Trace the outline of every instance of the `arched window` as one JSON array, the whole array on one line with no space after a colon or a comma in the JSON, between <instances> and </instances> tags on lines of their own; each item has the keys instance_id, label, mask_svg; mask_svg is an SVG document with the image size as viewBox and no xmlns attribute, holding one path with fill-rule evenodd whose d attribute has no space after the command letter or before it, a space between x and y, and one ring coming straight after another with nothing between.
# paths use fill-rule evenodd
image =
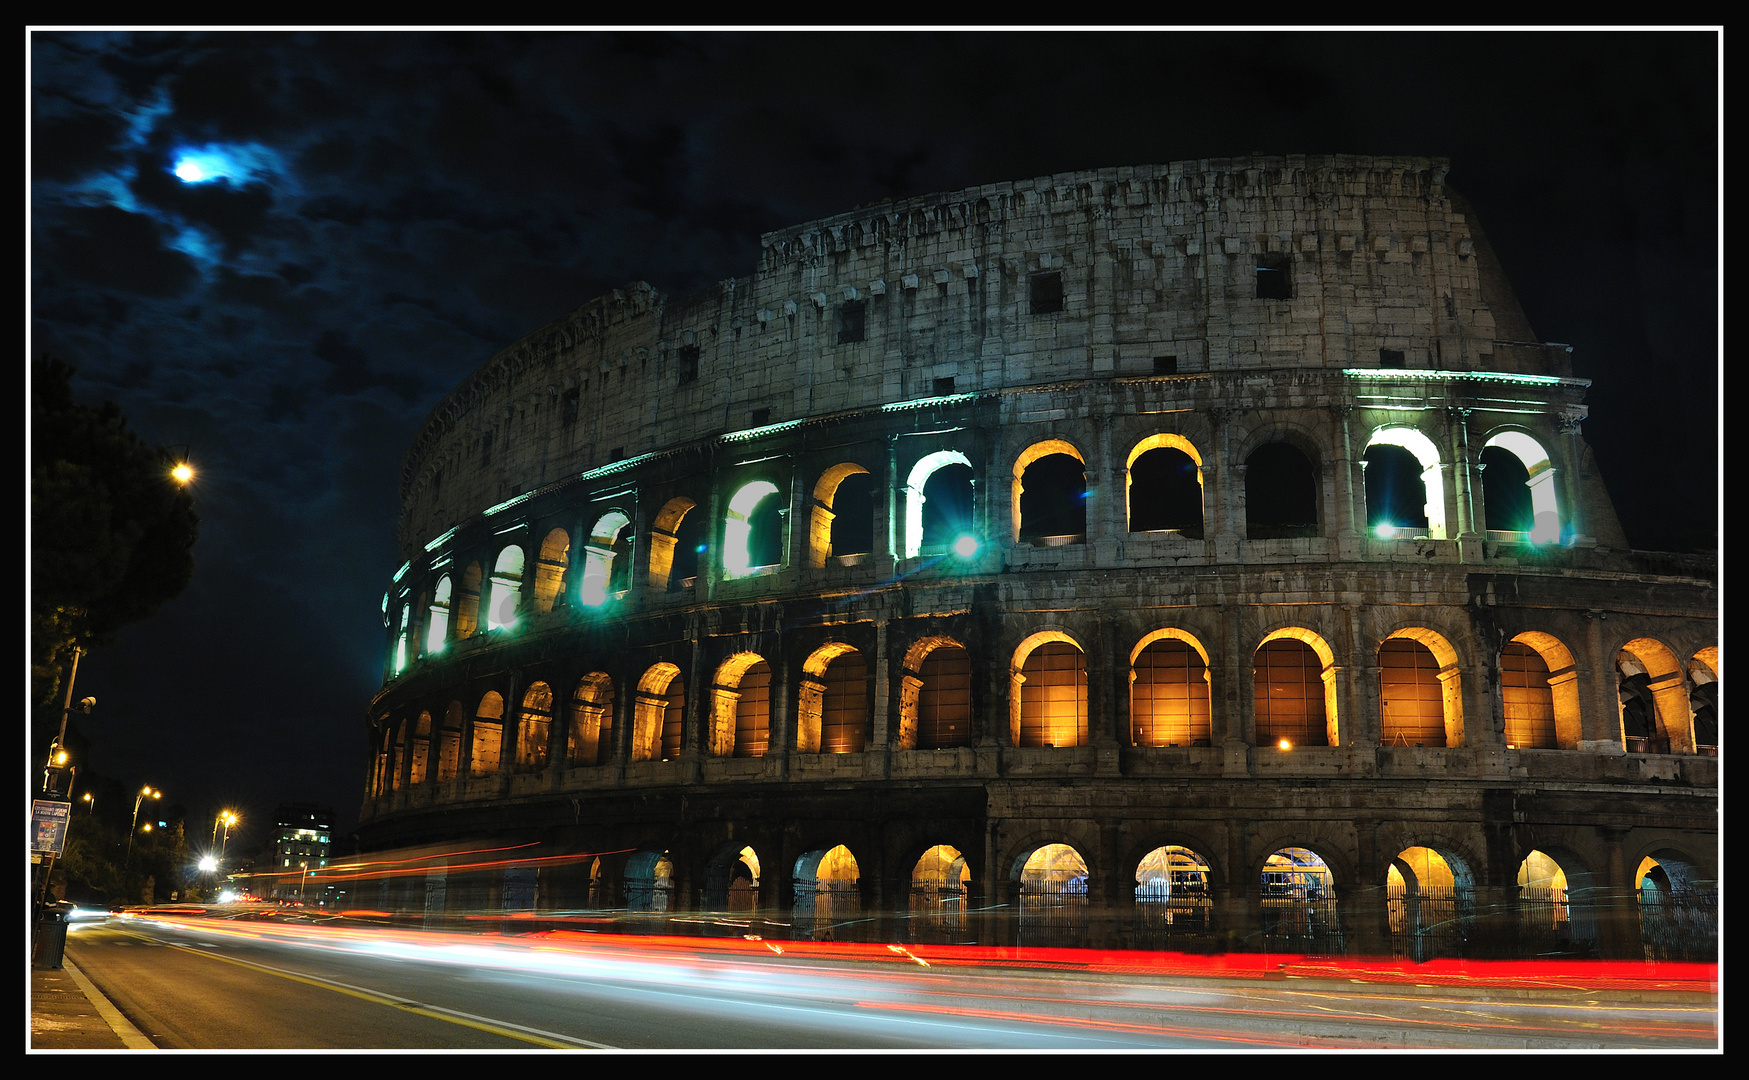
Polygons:
<instances>
[{"instance_id":1,"label":"arched window","mask_svg":"<svg viewBox=\"0 0 1749 1080\"><path fill-rule=\"evenodd\" d=\"M1341 945L1332 875L1328 867L1316 853L1304 848L1282 848L1269 856L1262 871L1260 897L1264 938L1275 947L1327 954L1340 954Z\"/></svg>"},{"instance_id":2,"label":"arched window","mask_svg":"<svg viewBox=\"0 0 1749 1080\"><path fill-rule=\"evenodd\" d=\"M424 783L427 778L427 772L430 755L432 717L430 711L422 711L418 717L414 732L411 754L411 763L410 784L416 786Z\"/></svg>"},{"instance_id":3,"label":"arched window","mask_svg":"<svg viewBox=\"0 0 1749 1080\"><path fill-rule=\"evenodd\" d=\"M452 701L445 712L442 727L439 733L438 760L438 783L447 783L457 779L460 762L461 739L465 720L465 709L460 701Z\"/></svg>"},{"instance_id":4,"label":"arched window","mask_svg":"<svg viewBox=\"0 0 1749 1080\"><path fill-rule=\"evenodd\" d=\"M1546 451L1537 440L1522 432L1506 431L1492 436L1485 445L1479 460L1484 467L1482 480L1486 529L1526 534L1532 543L1560 542L1562 530L1554 480L1555 471Z\"/></svg>"},{"instance_id":5,"label":"arched window","mask_svg":"<svg viewBox=\"0 0 1749 1080\"><path fill-rule=\"evenodd\" d=\"M1681 665L1668 647L1652 638L1638 638L1625 643L1616 657L1625 747L1630 753L1692 753L1693 711Z\"/></svg>"},{"instance_id":6,"label":"arched window","mask_svg":"<svg viewBox=\"0 0 1749 1080\"><path fill-rule=\"evenodd\" d=\"M458 601L454 610L457 639L464 639L472 636L478 628L482 581L482 570L479 562L471 562L461 575Z\"/></svg>"},{"instance_id":7,"label":"arched window","mask_svg":"<svg viewBox=\"0 0 1749 1080\"><path fill-rule=\"evenodd\" d=\"M1087 681L1084 656L1079 646L1062 633L1050 631L1030 636L1017 650L1013 680L1018 712L1014 727L1015 745L1023 747L1044 747L1083 746L1088 742Z\"/></svg>"},{"instance_id":8,"label":"arched window","mask_svg":"<svg viewBox=\"0 0 1749 1080\"><path fill-rule=\"evenodd\" d=\"M630 558L629 545L626 539L630 531L629 518L621 511L609 511L598 519L590 531L590 539L585 551L582 579L579 589L579 602L585 606L598 607L609 599L623 594Z\"/></svg>"},{"instance_id":9,"label":"arched window","mask_svg":"<svg viewBox=\"0 0 1749 1080\"><path fill-rule=\"evenodd\" d=\"M775 569L782 563L782 503L777 486L769 481L757 480L742 486L730 500L724 524L723 569L725 576L732 578L743 577Z\"/></svg>"},{"instance_id":10,"label":"arched window","mask_svg":"<svg viewBox=\"0 0 1749 1080\"><path fill-rule=\"evenodd\" d=\"M1440 852L1426 846L1412 846L1398 853L1386 873L1387 922L1394 956L1419 963L1438 958L1454 958L1463 955L1467 933L1473 916L1472 879L1461 861L1449 860Z\"/></svg>"},{"instance_id":11,"label":"arched window","mask_svg":"<svg viewBox=\"0 0 1749 1080\"><path fill-rule=\"evenodd\" d=\"M1660 851L1641 860L1636 877L1643 948L1646 960L1709 963L1718 962L1718 928L1717 883L1696 864L1675 851Z\"/></svg>"},{"instance_id":12,"label":"arched window","mask_svg":"<svg viewBox=\"0 0 1749 1080\"><path fill-rule=\"evenodd\" d=\"M1254 675L1256 742L1258 746L1276 745L1285 748L1332 745L1335 725L1333 656L1320 638L1310 632L1294 628L1276 632L1262 643L1254 655Z\"/></svg>"},{"instance_id":13,"label":"arched window","mask_svg":"<svg viewBox=\"0 0 1749 1080\"><path fill-rule=\"evenodd\" d=\"M412 633L412 604L402 603L400 614L400 628L395 641L394 673L398 675L405 670L409 660L410 644Z\"/></svg>"},{"instance_id":14,"label":"arched window","mask_svg":"<svg viewBox=\"0 0 1749 1080\"><path fill-rule=\"evenodd\" d=\"M639 851L627 859L625 875L628 908L633 911L660 913L670 911L673 905L674 865L667 851Z\"/></svg>"},{"instance_id":15,"label":"arched window","mask_svg":"<svg viewBox=\"0 0 1749 1080\"><path fill-rule=\"evenodd\" d=\"M903 666L901 685L899 749L933 750L971 745L971 669L969 655L960 644L946 637L930 637L914 643L908 651Z\"/></svg>"},{"instance_id":16,"label":"arched window","mask_svg":"<svg viewBox=\"0 0 1749 1080\"><path fill-rule=\"evenodd\" d=\"M1180 631L1158 631L1139 643L1131 658L1131 731L1133 746L1206 746L1210 744L1210 686L1206 655L1196 641Z\"/></svg>"},{"instance_id":17,"label":"arched window","mask_svg":"<svg viewBox=\"0 0 1749 1080\"><path fill-rule=\"evenodd\" d=\"M1366 466L1365 488L1368 529L1383 537L1424 535L1440 540L1447 536L1439 454L1431 439L1412 428L1387 428L1374 432L1362 461Z\"/></svg>"},{"instance_id":18,"label":"arched window","mask_svg":"<svg viewBox=\"0 0 1749 1080\"><path fill-rule=\"evenodd\" d=\"M797 719L797 750L806 753L851 753L864 751L872 742L868 693L868 670L860 653L849 645L834 642L816 650L803 665L804 673L799 687Z\"/></svg>"},{"instance_id":19,"label":"arched window","mask_svg":"<svg viewBox=\"0 0 1749 1080\"><path fill-rule=\"evenodd\" d=\"M1446 747L1447 736L1441 666L1428 646L1406 637L1393 636L1379 646L1381 717L1381 743L1389 746Z\"/></svg>"},{"instance_id":20,"label":"arched window","mask_svg":"<svg viewBox=\"0 0 1749 1080\"><path fill-rule=\"evenodd\" d=\"M843 920L861 912L861 902L859 882L860 872L855 856L842 844L829 849L809 852L798 858L793 871L794 893L791 917L793 926L807 938L829 931Z\"/></svg>"},{"instance_id":21,"label":"arched window","mask_svg":"<svg viewBox=\"0 0 1749 1080\"><path fill-rule=\"evenodd\" d=\"M771 670L757 653L745 652L730 657L718 668L712 687L712 724L708 751L712 757L761 757L767 752L769 745L769 693Z\"/></svg>"},{"instance_id":22,"label":"arched window","mask_svg":"<svg viewBox=\"0 0 1749 1080\"><path fill-rule=\"evenodd\" d=\"M1070 845L1054 843L1041 846L1026 854L1019 873L1019 938L1024 945L1071 945L1080 944L1087 931L1088 868L1081 854Z\"/></svg>"},{"instance_id":23,"label":"arched window","mask_svg":"<svg viewBox=\"0 0 1749 1080\"><path fill-rule=\"evenodd\" d=\"M543 772L548 762L552 709L552 695L550 687L545 682L534 682L524 694L518 728L516 751L516 768L519 773Z\"/></svg>"},{"instance_id":24,"label":"arched window","mask_svg":"<svg viewBox=\"0 0 1749 1080\"><path fill-rule=\"evenodd\" d=\"M1017 461L1014 473L1014 506L1017 542L1043 546L1085 542L1087 485L1084 460L1072 445L1060 440L1049 440L1028 448Z\"/></svg>"},{"instance_id":25,"label":"arched window","mask_svg":"<svg viewBox=\"0 0 1749 1080\"><path fill-rule=\"evenodd\" d=\"M1135 874L1135 888L1137 945L1164 949L1173 938L1200 937L1209 931L1212 901L1207 860L1189 848L1174 845L1155 848L1140 861Z\"/></svg>"},{"instance_id":26,"label":"arched window","mask_svg":"<svg viewBox=\"0 0 1749 1080\"><path fill-rule=\"evenodd\" d=\"M1193 445L1179 435L1155 435L1137 445L1131 454L1127 469L1126 485L1129 531L1172 531L1192 539L1202 539L1204 517L1201 460Z\"/></svg>"},{"instance_id":27,"label":"arched window","mask_svg":"<svg viewBox=\"0 0 1749 1080\"><path fill-rule=\"evenodd\" d=\"M517 619L525 555L520 547L512 545L504 548L499 554L489 583L486 610L486 626L488 630L504 629L514 626Z\"/></svg>"},{"instance_id":28,"label":"arched window","mask_svg":"<svg viewBox=\"0 0 1749 1080\"><path fill-rule=\"evenodd\" d=\"M612 754L613 708L613 686L611 678L604 672L592 672L582 677L573 691L567 745L567 763L572 767L604 764Z\"/></svg>"},{"instance_id":29,"label":"arched window","mask_svg":"<svg viewBox=\"0 0 1749 1080\"><path fill-rule=\"evenodd\" d=\"M705 905L707 909L750 912L757 908L760 879L760 861L753 847L744 845L738 848L731 846L723 848L705 867Z\"/></svg>"},{"instance_id":30,"label":"arched window","mask_svg":"<svg viewBox=\"0 0 1749 1080\"><path fill-rule=\"evenodd\" d=\"M553 528L542 541L535 573L533 602L536 615L549 613L557 606L563 606L563 588L570 544L570 538L563 529Z\"/></svg>"},{"instance_id":31,"label":"arched window","mask_svg":"<svg viewBox=\"0 0 1749 1080\"><path fill-rule=\"evenodd\" d=\"M914 941L932 944L955 943L964 932L965 915L971 875L965 859L959 850L949 845L937 845L927 850L914 865L911 878L907 927Z\"/></svg>"},{"instance_id":32,"label":"arched window","mask_svg":"<svg viewBox=\"0 0 1749 1080\"><path fill-rule=\"evenodd\" d=\"M1287 443L1277 442L1258 447L1247 459L1245 464L1246 534L1250 540L1313 537L1319 534L1319 481L1314 463L1297 448Z\"/></svg>"},{"instance_id":33,"label":"arched window","mask_svg":"<svg viewBox=\"0 0 1749 1080\"><path fill-rule=\"evenodd\" d=\"M632 752L632 761L669 760L680 757L685 703L685 690L678 666L666 661L651 666L640 680L635 704Z\"/></svg>"},{"instance_id":34,"label":"arched window","mask_svg":"<svg viewBox=\"0 0 1749 1080\"><path fill-rule=\"evenodd\" d=\"M470 762L470 776L477 777L493 775L499 772L502 747L502 721L504 705L501 695L493 691L485 694L480 701L472 727L473 733Z\"/></svg>"},{"instance_id":35,"label":"arched window","mask_svg":"<svg viewBox=\"0 0 1749 1080\"><path fill-rule=\"evenodd\" d=\"M1692 722L1696 753L1717 757L1719 742L1718 723L1719 691L1717 647L1708 647L1696 655L1689 663L1689 675L1693 688L1690 695Z\"/></svg>"},{"instance_id":36,"label":"arched window","mask_svg":"<svg viewBox=\"0 0 1749 1080\"><path fill-rule=\"evenodd\" d=\"M940 554L951 549L959 538L974 533L973 500L973 472L969 459L958 451L945 450L926 455L915 464L908 476L905 493L905 558L912 558L925 554Z\"/></svg>"},{"instance_id":37,"label":"arched window","mask_svg":"<svg viewBox=\"0 0 1749 1080\"><path fill-rule=\"evenodd\" d=\"M698 557L705 543L700 515L690 514L697 504L689 498L682 496L668 501L656 516L651 532L648 574L651 588L660 591L678 591L687 586L697 573Z\"/></svg>"},{"instance_id":38,"label":"arched window","mask_svg":"<svg viewBox=\"0 0 1749 1080\"><path fill-rule=\"evenodd\" d=\"M452 591L452 584L449 575L441 576L434 591L428 617L426 641L426 653L435 654L442 652L447 639Z\"/></svg>"},{"instance_id":39,"label":"arched window","mask_svg":"<svg viewBox=\"0 0 1749 1080\"><path fill-rule=\"evenodd\" d=\"M1540 654L1529 645L1515 639L1503 648L1500 661L1500 680L1506 741L1509 749L1555 749L1557 745L1554 698L1550 685L1550 669Z\"/></svg>"},{"instance_id":40,"label":"arched window","mask_svg":"<svg viewBox=\"0 0 1749 1080\"><path fill-rule=\"evenodd\" d=\"M1595 932L1591 914L1581 899L1588 891L1589 874L1576 862L1557 861L1556 853L1534 850L1522 861L1517 873L1520 950L1525 954L1573 957L1592 957L1596 948L1591 939ZM1568 854L1560 853L1560 860L1568 860Z\"/></svg>"},{"instance_id":41,"label":"arched window","mask_svg":"<svg viewBox=\"0 0 1749 1080\"><path fill-rule=\"evenodd\" d=\"M808 565L815 568L825 567L830 560L871 553L874 549L873 505L873 477L861 465L844 463L826 470L814 487L809 526Z\"/></svg>"}]
</instances>

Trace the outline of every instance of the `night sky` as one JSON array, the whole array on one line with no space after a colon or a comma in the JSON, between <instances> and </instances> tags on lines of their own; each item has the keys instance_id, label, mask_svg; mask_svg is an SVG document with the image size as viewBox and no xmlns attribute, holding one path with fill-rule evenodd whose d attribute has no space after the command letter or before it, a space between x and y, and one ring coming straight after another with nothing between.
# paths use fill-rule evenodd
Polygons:
<instances>
[{"instance_id":1,"label":"night sky","mask_svg":"<svg viewBox=\"0 0 1749 1080\"><path fill-rule=\"evenodd\" d=\"M1719 390L1719 35L1711 32L1545 33L235 33L127 34L35 31L30 38L30 352L72 362L80 401L114 400L148 441L190 448L202 524L193 582L180 598L81 662L77 690L100 701L84 725L97 773L161 788L203 839L219 806L239 807L247 823L230 850L258 843L275 805L289 800L333 806L341 834L355 826L368 762L364 710L383 673L382 594L395 568L399 470L415 431L444 395L497 350L592 298L640 279L673 296L755 270L759 234L873 202L1067 171L1250 154L1412 154L1450 157L1449 183L1471 200L1540 339L1571 344L1576 375L1594 379L1585 431L1634 547L1703 551L1717 548Z\"/></svg>"}]
</instances>

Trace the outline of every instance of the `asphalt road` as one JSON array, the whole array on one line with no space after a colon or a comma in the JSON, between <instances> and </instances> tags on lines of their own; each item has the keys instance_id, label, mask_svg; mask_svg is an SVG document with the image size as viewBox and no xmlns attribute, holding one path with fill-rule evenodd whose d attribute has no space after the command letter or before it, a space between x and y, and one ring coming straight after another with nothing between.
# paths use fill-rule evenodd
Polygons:
<instances>
[{"instance_id":1,"label":"asphalt road","mask_svg":"<svg viewBox=\"0 0 1749 1080\"><path fill-rule=\"evenodd\" d=\"M778 943L650 941L629 937L464 935L375 927L202 919L120 918L74 928L67 954L146 1036L163 1049L770 1049L1024 1049L1036 1051L1329 1048L1710 1049L1718 1046L1718 998L1690 993L1600 994L1579 986L1531 993L1482 987L1376 986L1330 980L1178 979L1110 971L1057 972L934 963L898 950L878 960L819 959Z\"/></svg>"}]
</instances>

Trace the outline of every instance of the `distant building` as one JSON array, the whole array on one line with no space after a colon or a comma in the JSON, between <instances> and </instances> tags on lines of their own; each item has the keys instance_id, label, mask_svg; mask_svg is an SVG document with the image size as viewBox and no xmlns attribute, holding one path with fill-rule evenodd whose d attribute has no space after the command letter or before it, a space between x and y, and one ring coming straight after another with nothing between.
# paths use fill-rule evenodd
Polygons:
<instances>
[{"instance_id":1,"label":"distant building","mask_svg":"<svg viewBox=\"0 0 1749 1080\"><path fill-rule=\"evenodd\" d=\"M1437 157L1300 156L1217 160L1073 173L876 205L766 234L754 273L675 300L635 282L502 349L435 408L401 474L401 565L383 597L386 683L367 710L374 755L358 834L364 851L397 850L373 897L426 915L561 908L773 912L793 933L1392 954L1712 957L1719 785L1719 598L1713 557L1630 550L1583 433L1589 380L1574 377L1569 348L1536 337L1481 227Z\"/></svg>"},{"instance_id":2,"label":"distant building","mask_svg":"<svg viewBox=\"0 0 1749 1080\"><path fill-rule=\"evenodd\" d=\"M332 810L311 804L281 804L274 813L274 829L271 841L271 866L266 868L266 874L257 873L257 881L271 881L270 892L261 893L267 899L301 899L306 886L306 873L314 875L328 866L334 815Z\"/></svg>"}]
</instances>

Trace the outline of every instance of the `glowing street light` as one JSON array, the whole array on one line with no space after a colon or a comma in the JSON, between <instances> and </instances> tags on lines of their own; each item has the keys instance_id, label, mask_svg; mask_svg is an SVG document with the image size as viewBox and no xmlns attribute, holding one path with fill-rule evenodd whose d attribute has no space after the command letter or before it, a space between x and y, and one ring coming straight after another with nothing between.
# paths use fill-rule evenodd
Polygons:
<instances>
[{"instance_id":1,"label":"glowing street light","mask_svg":"<svg viewBox=\"0 0 1749 1080\"><path fill-rule=\"evenodd\" d=\"M131 852L135 834L138 830L139 809L145 798L160 799L162 794L148 785L143 787L136 799L130 826L129 841L127 853L124 859L124 874L131 861ZM151 825L148 821L148 832Z\"/></svg>"},{"instance_id":2,"label":"glowing street light","mask_svg":"<svg viewBox=\"0 0 1749 1080\"><path fill-rule=\"evenodd\" d=\"M88 804L88 815L94 814L95 799L93 793L88 792L82 796L82 800Z\"/></svg>"}]
</instances>

